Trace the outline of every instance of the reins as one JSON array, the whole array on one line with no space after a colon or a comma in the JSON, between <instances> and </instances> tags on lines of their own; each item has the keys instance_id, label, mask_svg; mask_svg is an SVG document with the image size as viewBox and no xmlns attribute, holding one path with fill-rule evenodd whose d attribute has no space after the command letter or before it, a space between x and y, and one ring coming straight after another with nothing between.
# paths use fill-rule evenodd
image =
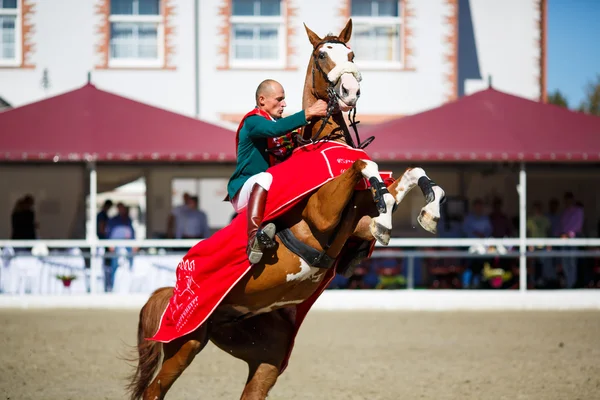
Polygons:
<instances>
[{"instance_id":1,"label":"reins","mask_svg":"<svg viewBox=\"0 0 600 400\"><path fill-rule=\"evenodd\" d=\"M313 94L316 94L315 79L315 69L319 71L328 83L327 91L328 103L326 116L320 118L321 125L318 131L311 138L306 139L300 134L296 134L295 139L299 145L314 144L320 142L334 140L343 137L347 144L354 148L364 149L374 140L374 136L369 137L363 142L361 142L357 126L360 121L356 121L356 106L348 114L348 119L356 137L356 144L349 131L340 126L339 128L333 130L323 138L319 138L328 123L336 107L336 103L339 98L335 90L335 85L338 83L330 81L328 76L322 68L318 60L317 56L313 51L312 84ZM333 39L320 42L315 48L316 49L326 43L338 43L347 46L343 41ZM338 133L341 130L343 134Z\"/></svg>"}]
</instances>

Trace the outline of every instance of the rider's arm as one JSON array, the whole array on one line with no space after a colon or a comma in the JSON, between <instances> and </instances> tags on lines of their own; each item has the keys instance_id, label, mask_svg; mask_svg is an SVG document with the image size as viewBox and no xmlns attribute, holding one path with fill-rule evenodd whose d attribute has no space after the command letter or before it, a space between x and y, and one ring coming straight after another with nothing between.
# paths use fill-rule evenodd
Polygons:
<instances>
[{"instance_id":1,"label":"rider's arm","mask_svg":"<svg viewBox=\"0 0 600 400\"><path fill-rule=\"evenodd\" d=\"M266 119L260 116L252 116L247 118L244 124L248 132L248 136L252 139L265 138L272 138L282 136L293 130L308 124L305 115L305 111L301 111L299 112L284 118L274 121Z\"/></svg>"}]
</instances>

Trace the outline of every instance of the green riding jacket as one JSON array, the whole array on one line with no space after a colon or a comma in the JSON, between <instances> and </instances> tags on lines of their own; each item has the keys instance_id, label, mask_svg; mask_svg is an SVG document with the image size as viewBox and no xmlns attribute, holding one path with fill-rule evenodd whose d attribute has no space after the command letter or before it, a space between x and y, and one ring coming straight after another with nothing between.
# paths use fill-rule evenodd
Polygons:
<instances>
[{"instance_id":1,"label":"green riding jacket","mask_svg":"<svg viewBox=\"0 0 600 400\"><path fill-rule=\"evenodd\" d=\"M267 139L282 136L293 130L308 124L306 120L304 110L292 115L275 121L267 119L259 115L254 115L247 117L239 133L239 140L237 156L237 164L236 169L230 179L227 188L230 199L233 199L236 194L242 187L249 177L265 171L269 168L269 155L266 150L267 148Z\"/></svg>"}]
</instances>

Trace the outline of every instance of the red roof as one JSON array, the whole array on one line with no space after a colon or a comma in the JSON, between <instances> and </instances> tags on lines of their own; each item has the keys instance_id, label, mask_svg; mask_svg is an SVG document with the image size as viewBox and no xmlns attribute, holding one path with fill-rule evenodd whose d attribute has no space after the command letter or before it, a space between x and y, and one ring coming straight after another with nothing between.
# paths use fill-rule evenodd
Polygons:
<instances>
[{"instance_id":1,"label":"red roof","mask_svg":"<svg viewBox=\"0 0 600 400\"><path fill-rule=\"evenodd\" d=\"M377 139L366 149L374 160L452 161L502 161L506 160L543 161L600 161L600 118L549 104L545 104L514 96L492 89L487 89L432 110L372 126L360 133L363 138L374 134Z\"/></svg>"},{"instance_id":2,"label":"red roof","mask_svg":"<svg viewBox=\"0 0 600 400\"><path fill-rule=\"evenodd\" d=\"M0 160L10 160L14 161L35 160L74 161L87 160L110 161L157 160L204 161L235 161L235 132L221 127L141 103L98 89L90 83L81 88L64 94L0 113Z\"/></svg>"}]
</instances>

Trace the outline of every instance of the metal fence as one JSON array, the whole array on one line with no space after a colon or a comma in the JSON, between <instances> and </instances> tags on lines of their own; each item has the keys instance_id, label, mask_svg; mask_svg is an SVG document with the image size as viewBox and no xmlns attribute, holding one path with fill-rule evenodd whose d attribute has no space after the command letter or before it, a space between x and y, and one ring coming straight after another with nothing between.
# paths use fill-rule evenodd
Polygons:
<instances>
[{"instance_id":1,"label":"metal fence","mask_svg":"<svg viewBox=\"0 0 600 400\"><path fill-rule=\"evenodd\" d=\"M107 281L113 280L120 292L148 292L158 287L175 284L175 269L181 257L199 241L193 240L38 240L19 241L5 240L0 242L3 266L0 272L0 289L3 293L20 294L28 293L45 294L68 293L99 293L116 288ZM519 290L527 291L527 260L533 258L552 257L600 258L600 239L492 239L408 239L394 238L387 247L377 245L372 257L397 258L405 260L406 288L410 290L415 287L415 260L452 258L469 259L497 257L519 259ZM104 252L105 248L127 248L134 249L127 254ZM115 268L118 275L111 278L110 262L115 266L129 265L129 268ZM528 251L534 246L551 246L553 250L537 251ZM74 277L70 283L69 277Z\"/></svg>"}]
</instances>

